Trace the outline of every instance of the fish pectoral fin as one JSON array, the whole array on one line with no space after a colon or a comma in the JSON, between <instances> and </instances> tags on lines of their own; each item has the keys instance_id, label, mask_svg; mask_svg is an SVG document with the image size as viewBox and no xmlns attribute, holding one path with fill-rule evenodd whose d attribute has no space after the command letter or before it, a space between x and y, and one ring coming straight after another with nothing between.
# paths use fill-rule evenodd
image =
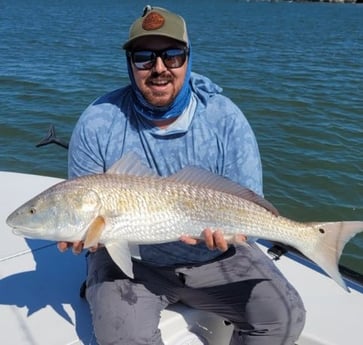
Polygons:
<instances>
[{"instance_id":1,"label":"fish pectoral fin","mask_svg":"<svg viewBox=\"0 0 363 345\"><path fill-rule=\"evenodd\" d=\"M131 254L129 246L127 241L123 240L123 241L109 243L105 244L105 246L109 254L112 259L127 276L131 278L134 278L133 270L133 266L131 258Z\"/></svg>"},{"instance_id":2,"label":"fish pectoral fin","mask_svg":"<svg viewBox=\"0 0 363 345\"><path fill-rule=\"evenodd\" d=\"M91 223L88 228L86 234L86 236L84 240L84 248L89 248L97 245L101 236L103 230L104 230L106 222L105 221L104 217L100 216L97 216Z\"/></svg>"}]
</instances>

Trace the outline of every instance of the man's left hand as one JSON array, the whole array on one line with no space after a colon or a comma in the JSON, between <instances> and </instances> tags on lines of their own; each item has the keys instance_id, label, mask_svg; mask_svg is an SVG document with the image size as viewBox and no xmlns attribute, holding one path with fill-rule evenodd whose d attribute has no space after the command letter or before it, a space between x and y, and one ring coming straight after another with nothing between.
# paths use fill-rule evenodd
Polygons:
<instances>
[{"instance_id":1,"label":"man's left hand","mask_svg":"<svg viewBox=\"0 0 363 345\"><path fill-rule=\"evenodd\" d=\"M225 239L222 230L217 230L213 231L210 229L206 229L202 232L201 237L203 239L198 239L188 236L185 235L181 236L180 240L186 244L195 245L201 241L201 240L205 240L206 245L210 250L214 250L217 249L223 252L225 252L228 248L228 243ZM246 239L247 238L243 235L236 235L238 236L240 241L245 241Z\"/></svg>"}]
</instances>

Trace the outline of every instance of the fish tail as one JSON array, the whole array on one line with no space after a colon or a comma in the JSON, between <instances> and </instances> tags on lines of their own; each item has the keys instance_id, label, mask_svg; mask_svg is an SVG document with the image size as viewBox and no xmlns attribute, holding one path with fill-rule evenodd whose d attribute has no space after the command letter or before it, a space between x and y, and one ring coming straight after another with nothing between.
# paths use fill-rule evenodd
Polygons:
<instances>
[{"instance_id":1,"label":"fish tail","mask_svg":"<svg viewBox=\"0 0 363 345\"><path fill-rule=\"evenodd\" d=\"M309 258L315 262L343 288L347 291L349 291L338 269L339 260L345 245L348 241L358 233L363 231L363 221L342 221L338 222L316 223L311 225L319 232L320 238L312 253L309 253Z\"/></svg>"}]
</instances>

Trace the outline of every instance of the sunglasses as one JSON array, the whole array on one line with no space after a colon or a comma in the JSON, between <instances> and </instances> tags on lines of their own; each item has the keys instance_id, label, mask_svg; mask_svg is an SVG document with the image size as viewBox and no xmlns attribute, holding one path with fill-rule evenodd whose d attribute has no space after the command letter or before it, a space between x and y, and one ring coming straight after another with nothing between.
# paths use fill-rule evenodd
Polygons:
<instances>
[{"instance_id":1,"label":"sunglasses","mask_svg":"<svg viewBox=\"0 0 363 345\"><path fill-rule=\"evenodd\" d=\"M170 69L179 68L184 64L189 53L189 51L187 47L183 48L173 48L160 51L143 50L137 51L128 51L127 54L136 68L139 70L149 70L153 68L156 62L157 57L161 58L165 66Z\"/></svg>"}]
</instances>

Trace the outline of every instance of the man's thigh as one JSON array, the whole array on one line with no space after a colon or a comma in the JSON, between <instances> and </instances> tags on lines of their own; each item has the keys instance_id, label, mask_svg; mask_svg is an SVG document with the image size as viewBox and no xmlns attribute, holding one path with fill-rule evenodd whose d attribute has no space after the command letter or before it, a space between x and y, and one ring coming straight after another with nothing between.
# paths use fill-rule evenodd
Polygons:
<instances>
[{"instance_id":1,"label":"man's thigh","mask_svg":"<svg viewBox=\"0 0 363 345\"><path fill-rule=\"evenodd\" d=\"M136 345L162 345L161 336L158 327L161 311L168 305L173 294L172 284L161 274L135 261L134 268L135 280L131 281L113 262L104 247L96 252L88 255L88 269L86 297L90 306L95 334L100 345L117 345L121 344Z\"/></svg>"},{"instance_id":2,"label":"man's thigh","mask_svg":"<svg viewBox=\"0 0 363 345\"><path fill-rule=\"evenodd\" d=\"M251 248L236 248L236 254L223 260L199 267L178 270L184 275L185 285L191 289L184 289L181 301L195 308L217 313L234 324L236 328L234 338L240 340L232 344L291 344L299 335L305 322L305 310L300 297L296 291L283 276L272 261L253 244Z\"/></svg>"},{"instance_id":3,"label":"man's thigh","mask_svg":"<svg viewBox=\"0 0 363 345\"><path fill-rule=\"evenodd\" d=\"M86 292L86 296L90 306L95 334L99 344L104 345L128 344L133 345L146 344L159 345L163 344L158 326L160 319L160 312L169 304L165 297L156 295L147 290L143 285L133 283L129 280L124 279L111 282L107 281L93 285L87 288Z\"/></svg>"}]
</instances>

